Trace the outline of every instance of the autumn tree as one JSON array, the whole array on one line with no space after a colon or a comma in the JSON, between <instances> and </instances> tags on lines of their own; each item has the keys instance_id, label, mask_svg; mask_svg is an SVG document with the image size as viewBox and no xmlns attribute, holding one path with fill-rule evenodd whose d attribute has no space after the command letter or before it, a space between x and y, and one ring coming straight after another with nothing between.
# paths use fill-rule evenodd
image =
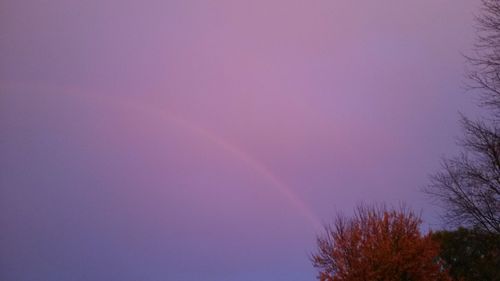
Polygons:
<instances>
[{"instance_id":1,"label":"autumn tree","mask_svg":"<svg viewBox=\"0 0 500 281\"><path fill-rule=\"evenodd\" d=\"M430 234L422 235L419 229L421 218L407 208L389 209L384 206L371 206L361 205L355 211L353 217L349 218L342 215L337 216L333 224L325 227L325 233L317 237L317 252L311 255L313 266L319 270L318 279L322 281L396 280L412 280L416 281L451 280L438 258L439 244L432 239Z\"/></svg>"},{"instance_id":2,"label":"autumn tree","mask_svg":"<svg viewBox=\"0 0 500 281\"><path fill-rule=\"evenodd\" d=\"M442 169L432 176L430 185L424 190L444 206L444 217L449 225L470 227L491 233L500 233L500 0L483 0L481 11L476 20L478 36L474 55L467 57L470 68L468 83L472 92L479 95L479 106L486 109L487 116L479 120L472 120L464 116L462 118L463 136L460 143L463 149L462 153L455 157L443 160Z\"/></svg>"}]
</instances>

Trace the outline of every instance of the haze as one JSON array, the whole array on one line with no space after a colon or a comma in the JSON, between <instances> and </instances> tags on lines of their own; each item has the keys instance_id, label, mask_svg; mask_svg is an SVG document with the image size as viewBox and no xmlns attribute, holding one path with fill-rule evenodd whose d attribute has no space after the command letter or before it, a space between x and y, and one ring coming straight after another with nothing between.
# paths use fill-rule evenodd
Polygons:
<instances>
[{"instance_id":1,"label":"haze","mask_svg":"<svg viewBox=\"0 0 500 281\"><path fill-rule=\"evenodd\" d=\"M428 174L438 169L440 157L455 152L455 137L459 134L458 111L472 112L471 97L464 92L464 53L470 52L474 40L473 17L477 2L464 0L386 1L119 1L115 0L63 1L2 0L0 10L0 280L105 280L109 281L202 280L225 281L315 280L315 273L308 258L323 223L329 222L338 210L349 213L358 202L406 202L423 215L426 229L438 226L435 208L419 190L428 183Z\"/></svg>"}]
</instances>

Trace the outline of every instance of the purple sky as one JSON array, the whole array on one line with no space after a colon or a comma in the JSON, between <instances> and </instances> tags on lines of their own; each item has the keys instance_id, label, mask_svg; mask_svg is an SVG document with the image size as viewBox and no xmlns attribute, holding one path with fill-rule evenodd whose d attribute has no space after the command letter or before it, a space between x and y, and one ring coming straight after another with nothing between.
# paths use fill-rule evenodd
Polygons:
<instances>
[{"instance_id":1,"label":"purple sky","mask_svg":"<svg viewBox=\"0 0 500 281\"><path fill-rule=\"evenodd\" d=\"M438 168L440 156L456 153L455 138L461 134L457 123L459 110L474 113L471 96L463 92L465 65L461 53L469 53L474 39L472 24L477 1L462 0L382 1L275 1L194 1L53 0L49 1L2 0L0 10L0 279L21 281L44 280L58 281L75 280L138 281L182 280L235 281L314 280L315 274L308 259L321 223L330 221L337 211L349 213L358 202L406 202L423 214L425 228L439 228L438 211L419 190L428 183L428 175Z\"/></svg>"}]
</instances>

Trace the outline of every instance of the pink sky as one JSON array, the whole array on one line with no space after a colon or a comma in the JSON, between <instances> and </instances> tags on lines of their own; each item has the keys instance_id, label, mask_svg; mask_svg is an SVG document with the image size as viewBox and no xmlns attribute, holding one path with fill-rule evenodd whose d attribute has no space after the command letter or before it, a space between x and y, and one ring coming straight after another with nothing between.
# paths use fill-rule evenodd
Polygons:
<instances>
[{"instance_id":1,"label":"pink sky","mask_svg":"<svg viewBox=\"0 0 500 281\"><path fill-rule=\"evenodd\" d=\"M418 190L427 184L427 176L439 167L439 157L456 152L455 138L460 133L457 122L459 110L475 114L471 98L462 90L465 65L462 53L470 52L474 37L472 26L476 2L463 0L389 1L130 1L105 0L79 1L5 1L0 2L0 223L0 279L11 280L238 280L314 280L315 274L308 259L321 223L330 221L337 210L349 213L358 202L408 202L416 211L422 210L426 227L439 228L438 212Z\"/></svg>"}]
</instances>

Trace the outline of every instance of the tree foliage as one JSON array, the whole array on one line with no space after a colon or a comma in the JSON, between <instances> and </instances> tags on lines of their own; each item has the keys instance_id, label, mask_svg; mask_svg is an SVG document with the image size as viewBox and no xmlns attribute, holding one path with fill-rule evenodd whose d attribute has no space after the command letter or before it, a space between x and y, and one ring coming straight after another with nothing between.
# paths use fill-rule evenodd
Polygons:
<instances>
[{"instance_id":1,"label":"tree foliage","mask_svg":"<svg viewBox=\"0 0 500 281\"><path fill-rule=\"evenodd\" d=\"M349 218L339 215L332 225L325 227L325 233L317 238L317 252L312 255L311 259L315 268L319 270L318 280L324 281L379 280L450 280L446 272L442 270L442 266L437 258L439 251L439 245L431 238L430 234L422 235L419 230L421 218L404 207L398 210L388 209L384 206L371 207L363 205L357 208L353 217Z\"/></svg>"},{"instance_id":2,"label":"tree foliage","mask_svg":"<svg viewBox=\"0 0 500 281\"><path fill-rule=\"evenodd\" d=\"M467 57L471 68L469 75L470 88L480 96L480 106L490 110L490 117L476 122L462 115L462 125L464 133L461 142L463 151L459 156L443 160L442 169L431 177L431 184L424 190L439 201L446 211L444 215L446 222L454 226L468 226L492 233L500 233L500 73L500 0L483 0L481 13L477 18L478 39L475 48L475 55Z\"/></svg>"},{"instance_id":3,"label":"tree foliage","mask_svg":"<svg viewBox=\"0 0 500 281\"><path fill-rule=\"evenodd\" d=\"M445 263L451 277L455 280L471 281L482 280L500 280L500 234L496 234L480 232L463 228L460 228L454 231L440 231L432 234L433 239L441 244L441 248L440 253L440 257Z\"/></svg>"}]
</instances>

